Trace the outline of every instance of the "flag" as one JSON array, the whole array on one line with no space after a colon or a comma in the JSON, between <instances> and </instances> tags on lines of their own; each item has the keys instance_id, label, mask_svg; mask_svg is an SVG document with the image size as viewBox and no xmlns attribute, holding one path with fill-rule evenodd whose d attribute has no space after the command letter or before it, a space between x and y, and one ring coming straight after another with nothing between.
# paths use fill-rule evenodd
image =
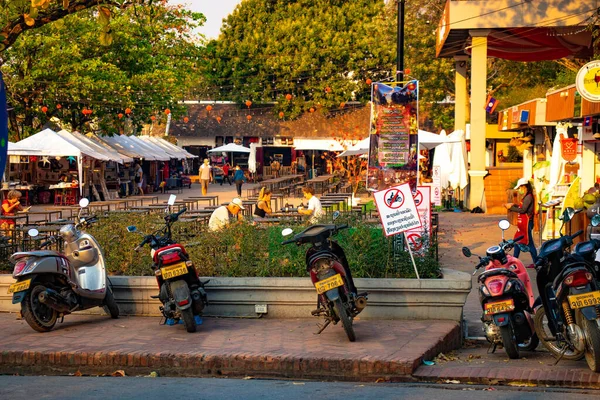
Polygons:
<instances>
[{"instance_id":1,"label":"flag","mask_svg":"<svg viewBox=\"0 0 600 400\"><path fill-rule=\"evenodd\" d=\"M0 171L4 171L6 164L7 155L8 139L8 115L6 95L5 85L2 78L2 74L0 71Z\"/></svg>"},{"instance_id":2,"label":"flag","mask_svg":"<svg viewBox=\"0 0 600 400\"><path fill-rule=\"evenodd\" d=\"M592 117L590 116L588 116L584 118L584 126L589 127L587 126L591 126L592 121Z\"/></svg>"},{"instance_id":3,"label":"flag","mask_svg":"<svg viewBox=\"0 0 600 400\"><path fill-rule=\"evenodd\" d=\"M485 109L487 113L493 113L497 105L498 105L499 101L491 96L488 95Z\"/></svg>"}]
</instances>

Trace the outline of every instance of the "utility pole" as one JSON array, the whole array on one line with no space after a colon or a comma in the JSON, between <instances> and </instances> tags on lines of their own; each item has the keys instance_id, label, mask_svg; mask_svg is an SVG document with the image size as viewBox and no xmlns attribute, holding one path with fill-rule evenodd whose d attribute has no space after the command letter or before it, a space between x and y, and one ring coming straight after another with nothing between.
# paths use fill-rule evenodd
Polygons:
<instances>
[{"instance_id":1,"label":"utility pole","mask_svg":"<svg viewBox=\"0 0 600 400\"><path fill-rule=\"evenodd\" d=\"M398 26L397 29L397 61L396 82L401 82L404 77L404 20L405 4L405 0L397 0L398 9L397 22Z\"/></svg>"}]
</instances>

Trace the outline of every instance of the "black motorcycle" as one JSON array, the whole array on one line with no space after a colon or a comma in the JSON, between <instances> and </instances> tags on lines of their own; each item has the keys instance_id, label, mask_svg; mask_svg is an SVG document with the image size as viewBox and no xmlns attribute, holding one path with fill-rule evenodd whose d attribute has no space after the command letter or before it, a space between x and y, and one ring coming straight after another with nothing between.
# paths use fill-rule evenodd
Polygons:
<instances>
[{"instance_id":1,"label":"black motorcycle","mask_svg":"<svg viewBox=\"0 0 600 400\"><path fill-rule=\"evenodd\" d=\"M200 281L198 274L183 245L172 240L171 225L188 209L184 208L179 212L165 215L165 227L149 235L145 235L143 240L134 250L139 251L145 244L150 244L154 272L159 288L159 295L151 298L158 298L163 304L160 309L164 317L164 323L169 324L177 323L182 320L188 332L195 332L199 321L199 317L208 301L204 286L209 281ZM130 232L137 232L136 226L130 226L126 229Z\"/></svg>"},{"instance_id":2,"label":"black motorcycle","mask_svg":"<svg viewBox=\"0 0 600 400\"><path fill-rule=\"evenodd\" d=\"M573 239L583 233L581 230L571 235L562 235L564 224L570 221L576 212L571 208L567 208L562 215L561 237L546 242L541 246L539 257L536 263L537 275L536 279L540 296L536 303L537 308L534 320L535 329L542 344L558 359L578 360L585 357L590 369L595 372L600 371L600 322L599 318L600 292L597 280L597 271L593 261L596 252L600 246L600 241L595 240L579 243L572 254L567 251L573 243Z\"/></svg>"},{"instance_id":3,"label":"black motorcycle","mask_svg":"<svg viewBox=\"0 0 600 400\"><path fill-rule=\"evenodd\" d=\"M291 239L284 241L283 245L294 243L298 245L310 243L311 247L306 251L306 268L309 273L318 294L317 309L311 312L313 316L325 316L325 322L317 333L321 333L332 321L335 325L341 320L344 329L350 341L355 341L356 337L352 323L354 318L366 307L368 292L357 294L346 257L343 250L336 241L331 238L341 230L348 228L348 225L313 225L296 235ZM292 235L292 230L288 228L282 232L284 236Z\"/></svg>"}]
</instances>

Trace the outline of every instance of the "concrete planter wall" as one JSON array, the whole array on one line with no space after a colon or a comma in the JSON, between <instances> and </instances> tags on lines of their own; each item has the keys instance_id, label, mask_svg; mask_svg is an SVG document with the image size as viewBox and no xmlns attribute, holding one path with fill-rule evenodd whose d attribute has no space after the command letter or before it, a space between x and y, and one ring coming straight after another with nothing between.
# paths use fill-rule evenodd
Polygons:
<instances>
[{"instance_id":1,"label":"concrete planter wall","mask_svg":"<svg viewBox=\"0 0 600 400\"><path fill-rule=\"evenodd\" d=\"M354 279L359 291L369 291L369 300L367 308L361 313L360 318L367 319L436 319L460 321L462 316L462 309L471 288L471 278L469 274L444 268L443 279ZM316 308L316 293L309 278L220 278L211 278L206 287L210 304L205 310L206 315L257 317L255 305L267 304L268 312L264 317L277 318L301 318L310 317L310 311ZM158 293L155 277L137 277L113 276L111 280L116 298L124 315L140 315L155 316L160 315L159 308L160 302L149 297ZM12 304L12 296L7 294L8 286L15 281L10 275L0 275L0 312L19 311L19 306ZM85 312L96 313L103 312L99 307Z\"/></svg>"}]
</instances>

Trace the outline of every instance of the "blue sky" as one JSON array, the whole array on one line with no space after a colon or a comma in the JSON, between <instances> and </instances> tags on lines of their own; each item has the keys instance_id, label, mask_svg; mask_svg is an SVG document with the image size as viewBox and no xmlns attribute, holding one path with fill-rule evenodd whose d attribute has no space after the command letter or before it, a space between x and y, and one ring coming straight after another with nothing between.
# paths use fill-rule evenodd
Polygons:
<instances>
[{"instance_id":1,"label":"blue sky","mask_svg":"<svg viewBox=\"0 0 600 400\"><path fill-rule=\"evenodd\" d=\"M219 34L223 18L230 14L242 0L170 0L171 3L180 4L184 4L188 9L202 13L206 16L207 20L206 24L201 29L200 27L199 32L207 36L208 39L217 38Z\"/></svg>"}]
</instances>

